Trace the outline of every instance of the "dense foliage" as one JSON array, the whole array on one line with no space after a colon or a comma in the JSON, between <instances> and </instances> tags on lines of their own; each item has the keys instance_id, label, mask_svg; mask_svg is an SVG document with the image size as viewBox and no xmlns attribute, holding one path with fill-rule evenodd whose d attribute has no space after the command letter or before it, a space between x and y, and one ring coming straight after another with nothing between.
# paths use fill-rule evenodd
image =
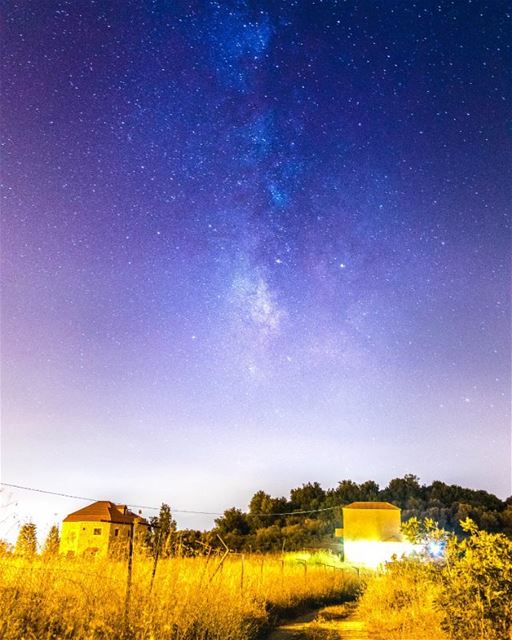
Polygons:
<instances>
[{"instance_id":1,"label":"dense foliage","mask_svg":"<svg viewBox=\"0 0 512 640\"><path fill-rule=\"evenodd\" d=\"M342 526L342 507L354 501L388 501L402 508L402 521L412 518L432 520L445 530L460 534L464 534L459 523L470 517L480 529L493 533L500 532L512 537L512 497L505 502L485 491L465 488L436 481L429 485L422 485L414 474L391 480L387 486L381 489L377 483L371 480L358 484L350 480L342 480L335 488L324 490L317 481L292 489L289 498L271 496L263 491L256 492L250 501L248 512L233 508L227 510L217 520L213 530L206 533L190 531L180 533L188 543L184 547L198 551L206 545L219 546L218 535L234 550L261 551L295 550L307 547L328 547L335 548L334 529Z\"/></svg>"},{"instance_id":2,"label":"dense foliage","mask_svg":"<svg viewBox=\"0 0 512 640\"><path fill-rule=\"evenodd\" d=\"M460 540L452 536L448 542L441 573L442 590L436 604L443 613L442 626L454 640L509 640L512 636L512 540L501 534L492 534L479 530L470 519L460 524L469 535Z\"/></svg>"}]
</instances>

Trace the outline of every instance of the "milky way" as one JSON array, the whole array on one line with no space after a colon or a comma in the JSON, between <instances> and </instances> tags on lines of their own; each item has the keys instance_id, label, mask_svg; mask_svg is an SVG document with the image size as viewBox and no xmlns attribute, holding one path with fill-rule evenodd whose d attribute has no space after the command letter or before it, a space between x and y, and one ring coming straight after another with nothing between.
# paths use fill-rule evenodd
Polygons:
<instances>
[{"instance_id":1,"label":"milky way","mask_svg":"<svg viewBox=\"0 0 512 640\"><path fill-rule=\"evenodd\" d=\"M509 106L509 28L505 2L287 1L280 2L6 1L3 8L2 319L3 480L127 501L213 509L245 504L257 488L284 494L291 486L315 479L330 487L343 478L387 480L407 472L510 495L509 139L505 130ZM56 513L71 505L54 503Z\"/></svg>"}]
</instances>

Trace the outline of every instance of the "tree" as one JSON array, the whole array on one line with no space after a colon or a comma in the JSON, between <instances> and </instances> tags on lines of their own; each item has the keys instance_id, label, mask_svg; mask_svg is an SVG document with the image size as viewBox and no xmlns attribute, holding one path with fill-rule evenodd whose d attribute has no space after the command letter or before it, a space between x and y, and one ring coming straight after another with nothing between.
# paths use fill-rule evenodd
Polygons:
<instances>
[{"instance_id":1,"label":"tree","mask_svg":"<svg viewBox=\"0 0 512 640\"><path fill-rule=\"evenodd\" d=\"M37 540L36 525L30 522L22 525L16 542L15 553L18 555L30 558L36 554L37 550Z\"/></svg>"},{"instance_id":2,"label":"tree","mask_svg":"<svg viewBox=\"0 0 512 640\"><path fill-rule=\"evenodd\" d=\"M204 536L202 532L198 530L185 529L179 531L177 534L179 540L178 543L178 554L181 556L191 557L195 556L202 555L209 549L209 545L203 541Z\"/></svg>"},{"instance_id":3,"label":"tree","mask_svg":"<svg viewBox=\"0 0 512 640\"><path fill-rule=\"evenodd\" d=\"M363 501L374 501L378 500L379 494L379 485L375 481L369 480L360 485L359 489L360 491L360 499Z\"/></svg>"},{"instance_id":4,"label":"tree","mask_svg":"<svg viewBox=\"0 0 512 640\"><path fill-rule=\"evenodd\" d=\"M262 518L261 514L272 513L271 507L270 507L272 499L270 495L260 490L253 495L249 504L249 520L252 531L266 526L272 524L264 515Z\"/></svg>"},{"instance_id":5,"label":"tree","mask_svg":"<svg viewBox=\"0 0 512 640\"><path fill-rule=\"evenodd\" d=\"M215 528L213 531L214 537L212 540L212 546L219 548L219 536L224 544L234 551L240 551L246 548L251 548L253 540L250 534L250 526L248 516L239 509L232 508L225 511L223 515L215 520Z\"/></svg>"},{"instance_id":6,"label":"tree","mask_svg":"<svg viewBox=\"0 0 512 640\"><path fill-rule=\"evenodd\" d=\"M274 551L282 548L283 542L283 531L285 530L277 525L273 525L268 527L258 529L255 536L254 541L255 546L258 551Z\"/></svg>"},{"instance_id":7,"label":"tree","mask_svg":"<svg viewBox=\"0 0 512 640\"><path fill-rule=\"evenodd\" d=\"M501 522L501 526L504 533L510 537L512 537L512 501L503 511L500 516Z\"/></svg>"},{"instance_id":8,"label":"tree","mask_svg":"<svg viewBox=\"0 0 512 640\"><path fill-rule=\"evenodd\" d=\"M151 521L154 528L155 543L154 544L154 553L162 558L166 558L171 556L173 552L173 538L177 528L176 522L172 517L170 506L166 503L162 503L158 518Z\"/></svg>"},{"instance_id":9,"label":"tree","mask_svg":"<svg viewBox=\"0 0 512 640\"><path fill-rule=\"evenodd\" d=\"M293 509L300 510L315 510L321 508L326 496L325 491L318 482L303 484L302 487L291 489L290 496Z\"/></svg>"},{"instance_id":10,"label":"tree","mask_svg":"<svg viewBox=\"0 0 512 640\"><path fill-rule=\"evenodd\" d=\"M43 555L55 555L58 553L60 541L58 525L53 525L50 529L44 544L43 551Z\"/></svg>"},{"instance_id":11,"label":"tree","mask_svg":"<svg viewBox=\"0 0 512 640\"><path fill-rule=\"evenodd\" d=\"M419 483L419 478L412 474L407 474L402 478L396 478L391 480L386 488L382 493L384 498L395 504L397 504L403 508L407 508L407 503L410 498L422 499L422 489Z\"/></svg>"},{"instance_id":12,"label":"tree","mask_svg":"<svg viewBox=\"0 0 512 640\"><path fill-rule=\"evenodd\" d=\"M247 517L240 509L232 508L225 511L223 515L215 520L215 523L217 531L221 536L231 533L239 535L246 535L250 532L250 528Z\"/></svg>"},{"instance_id":13,"label":"tree","mask_svg":"<svg viewBox=\"0 0 512 640\"><path fill-rule=\"evenodd\" d=\"M445 505L450 505L459 499L462 488L455 485L448 485L440 481L433 481L431 485L427 489L428 501L438 503Z\"/></svg>"},{"instance_id":14,"label":"tree","mask_svg":"<svg viewBox=\"0 0 512 640\"><path fill-rule=\"evenodd\" d=\"M344 505L357 501L361 500L361 490L358 484L351 480L343 480L338 483L338 485L334 491L334 492L339 504Z\"/></svg>"},{"instance_id":15,"label":"tree","mask_svg":"<svg viewBox=\"0 0 512 640\"><path fill-rule=\"evenodd\" d=\"M268 514L276 514L285 513L289 510L287 507L287 502L285 498L273 498L268 494L263 491L258 491L252 498L249 505L249 512L248 517L250 526L253 531L263 528L269 527L278 521L282 521L282 516Z\"/></svg>"},{"instance_id":16,"label":"tree","mask_svg":"<svg viewBox=\"0 0 512 640\"><path fill-rule=\"evenodd\" d=\"M498 512L502 510L506 505L497 497L485 491L469 489L456 485L448 485L439 481L434 481L430 487L425 487L425 494L428 500L429 504L433 502L441 503L447 507L455 503L462 503L467 504L473 507L480 507L481 511Z\"/></svg>"}]
</instances>

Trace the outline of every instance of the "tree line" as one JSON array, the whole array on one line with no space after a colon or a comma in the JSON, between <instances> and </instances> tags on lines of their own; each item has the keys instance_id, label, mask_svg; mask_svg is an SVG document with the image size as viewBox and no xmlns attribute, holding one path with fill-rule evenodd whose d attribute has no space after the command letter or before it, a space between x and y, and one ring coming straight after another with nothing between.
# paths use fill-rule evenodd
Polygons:
<instances>
[{"instance_id":1,"label":"tree line","mask_svg":"<svg viewBox=\"0 0 512 640\"><path fill-rule=\"evenodd\" d=\"M411 518L434 520L440 528L464 537L460 522L470 518L481 530L512 536L512 496L504 501L490 493L435 481L428 485L421 484L417 476L408 473L405 477L392 479L383 489L372 479L360 484L350 480L341 480L335 488L325 489L317 482L310 482L291 490L288 497L273 497L261 489L253 495L245 512L233 506L217 518L211 531L178 530L167 505L163 505L160 515L151 520L149 549L154 551L160 524L160 555L196 555L227 545L231 550L241 552L273 552L285 550L292 551L307 548L339 548L339 543L334 537L334 530L343 526L342 507L356 501L387 501L401 508L403 523Z\"/></svg>"},{"instance_id":2,"label":"tree line","mask_svg":"<svg viewBox=\"0 0 512 640\"><path fill-rule=\"evenodd\" d=\"M256 492L250 501L247 513L235 508L227 509L222 516L216 519L214 529L206 534L211 544L215 544L213 536L220 535L229 547L235 550L274 551L282 549L295 550L310 547L332 546L334 529L342 526L342 508L350 503L360 501L386 501L402 508L402 522L414 517L420 519L430 518L442 528L460 535L465 535L459 523L469 518L475 522L480 529L490 532L500 532L512 537L512 496L504 501L485 491L471 489L436 481L429 485L421 484L417 476L408 473L405 477L392 479L383 489L372 479L359 484L351 480L341 480L335 488L325 489L317 482L307 483L291 490L289 498L271 496L263 491ZM294 511L308 511L311 513L293 514Z\"/></svg>"},{"instance_id":3,"label":"tree line","mask_svg":"<svg viewBox=\"0 0 512 640\"><path fill-rule=\"evenodd\" d=\"M324 489L318 482L310 482L291 490L288 497L273 497L261 489L252 496L246 512L232 506L216 519L214 527L210 531L178 530L169 505L162 504L159 515L151 518L144 544L144 551L156 557L163 558L175 555L200 555L225 546L236 552L263 552L290 551L308 548L330 548L336 550L338 543L334 537L334 529L342 526L342 507L354 501L388 501L402 509L402 522L412 518L433 520L441 528L463 536L460 522L470 518L483 531L504 534L512 538L512 496L504 501L490 493L435 481L428 485L421 484L417 476L408 473L405 477L392 479L384 489L371 479L360 484L350 480L341 480L335 488ZM36 526L28 522L20 531L16 551L25 555L37 552ZM43 553L55 553L58 548L58 527L53 527L43 547ZM7 545L0 543L0 553L7 550Z\"/></svg>"}]
</instances>

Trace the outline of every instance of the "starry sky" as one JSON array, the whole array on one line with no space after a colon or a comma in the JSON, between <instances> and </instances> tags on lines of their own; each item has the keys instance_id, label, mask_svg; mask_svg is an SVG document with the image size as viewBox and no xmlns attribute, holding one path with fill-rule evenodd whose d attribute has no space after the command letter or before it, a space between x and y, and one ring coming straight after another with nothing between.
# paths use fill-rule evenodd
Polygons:
<instances>
[{"instance_id":1,"label":"starry sky","mask_svg":"<svg viewBox=\"0 0 512 640\"><path fill-rule=\"evenodd\" d=\"M301 483L318 479L326 488L345 478L381 482L411 471L427 482L437 479L491 491L503 498L512 493L510 414L510 247L509 30L506 1L305 0L122 0L5 0L2 11L2 481L124 502L213 511L245 505L258 488L280 496ZM21 516L57 519L82 503L12 491L7 496ZM210 527L213 518L182 514L177 520L182 527Z\"/></svg>"}]
</instances>

